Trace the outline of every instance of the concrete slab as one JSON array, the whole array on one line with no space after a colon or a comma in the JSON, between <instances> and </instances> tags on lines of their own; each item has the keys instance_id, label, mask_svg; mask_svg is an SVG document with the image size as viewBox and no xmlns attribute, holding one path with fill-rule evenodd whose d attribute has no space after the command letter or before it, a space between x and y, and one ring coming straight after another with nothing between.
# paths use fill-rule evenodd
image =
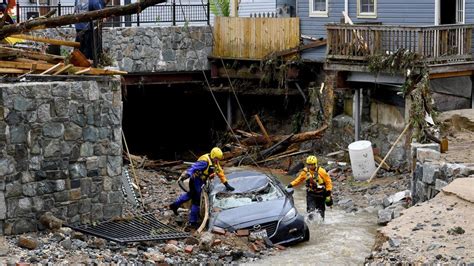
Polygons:
<instances>
[{"instance_id":1,"label":"concrete slab","mask_svg":"<svg viewBox=\"0 0 474 266\"><path fill-rule=\"evenodd\" d=\"M450 194L454 194L460 198L470 202L474 204L474 178L457 178L452 182L445 187L442 188L442 192Z\"/></svg>"}]
</instances>

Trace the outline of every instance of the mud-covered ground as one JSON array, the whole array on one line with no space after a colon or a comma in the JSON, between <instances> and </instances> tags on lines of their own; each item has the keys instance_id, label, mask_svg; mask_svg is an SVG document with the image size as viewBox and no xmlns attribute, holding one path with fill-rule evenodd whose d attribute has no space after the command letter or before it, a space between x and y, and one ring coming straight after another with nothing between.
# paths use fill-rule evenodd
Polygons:
<instances>
[{"instance_id":1,"label":"mud-covered ground","mask_svg":"<svg viewBox=\"0 0 474 266\"><path fill-rule=\"evenodd\" d=\"M241 263L256 261L265 256L271 256L286 248L281 246L268 246L265 241L236 236L232 234L221 235L209 233L199 236L190 236L189 238L158 242L145 242L123 245L79 233L65 227L54 231L50 230L18 236L8 236L0 238L0 264L14 264L21 261L33 263L74 263L78 262L89 263L136 263L140 262L161 263L230 263L234 262ZM335 208L341 208L348 212L368 211L374 214L374 225L377 218L376 212L384 197L406 188L407 184L405 177L391 177L377 178L371 183L351 181L349 168L345 167L338 170L333 170ZM178 174L183 168L176 169L169 169L160 172L142 169L138 171L144 208L127 208L125 215L147 212L151 212L161 221L184 231L189 231L186 225L188 210L184 208L180 209L179 219L168 209L168 205L182 192L175 182ZM286 174L281 170L272 170L277 175ZM330 170L338 167L326 165L325 169Z\"/></svg>"}]
</instances>

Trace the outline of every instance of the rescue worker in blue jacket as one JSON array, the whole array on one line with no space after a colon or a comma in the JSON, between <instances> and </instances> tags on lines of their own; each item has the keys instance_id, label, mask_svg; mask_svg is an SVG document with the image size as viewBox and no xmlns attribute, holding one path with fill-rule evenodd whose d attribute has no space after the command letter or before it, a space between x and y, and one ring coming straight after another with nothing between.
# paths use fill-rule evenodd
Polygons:
<instances>
[{"instance_id":1,"label":"rescue worker in blue jacket","mask_svg":"<svg viewBox=\"0 0 474 266\"><path fill-rule=\"evenodd\" d=\"M75 23L76 35L75 41L80 43L80 51L89 59L93 59L94 53L99 54L101 50L101 44L97 38L94 38L94 24L91 20L91 22L85 22ZM75 6L74 13L78 14L90 11L100 10L105 7L105 2L102 0L75 0ZM95 40L95 46L93 43Z\"/></svg>"},{"instance_id":2,"label":"rescue worker in blue jacket","mask_svg":"<svg viewBox=\"0 0 474 266\"><path fill-rule=\"evenodd\" d=\"M210 179L217 175L228 191L233 191L234 189L228 182L219 161L223 159L223 153L221 149L215 146L211 151L212 152L200 156L196 162L188 169L184 175L183 179L190 178L189 183L189 191L183 194L173 203L168 207L173 211L175 215L178 215L177 208L190 199L192 202L191 210L189 220L191 227L197 227L198 218L199 214L201 193L203 185Z\"/></svg>"}]
</instances>

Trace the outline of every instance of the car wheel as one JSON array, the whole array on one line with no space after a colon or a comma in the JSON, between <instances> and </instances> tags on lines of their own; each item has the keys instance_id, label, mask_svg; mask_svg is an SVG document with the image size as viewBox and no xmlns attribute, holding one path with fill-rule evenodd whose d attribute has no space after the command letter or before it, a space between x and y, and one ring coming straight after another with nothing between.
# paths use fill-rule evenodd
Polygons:
<instances>
[{"instance_id":1,"label":"car wheel","mask_svg":"<svg viewBox=\"0 0 474 266\"><path fill-rule=\"evenodd\" d=\"M305 242L310 240L310 231L308 227L306 227L304 234L303 240L301 241Z\"/></svg>"}]
</instances>

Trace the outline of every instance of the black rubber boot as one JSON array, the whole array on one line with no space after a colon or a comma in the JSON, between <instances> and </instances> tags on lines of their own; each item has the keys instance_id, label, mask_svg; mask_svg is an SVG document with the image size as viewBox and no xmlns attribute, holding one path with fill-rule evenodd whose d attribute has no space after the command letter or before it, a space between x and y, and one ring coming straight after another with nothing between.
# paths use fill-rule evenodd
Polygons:
<instances>
[{"instance_id":1,"label":"black rubber boot","mask_svg":"<svg viewBox=\"0 0 474 266\"><path fill-rule=\"evenodd\" d=\"M169 206L169 209L172 210L175 215L179 215L178 211L178 207L177 205L173 203L174 204L170 204Z\"/></svg>"}]
</instances>

